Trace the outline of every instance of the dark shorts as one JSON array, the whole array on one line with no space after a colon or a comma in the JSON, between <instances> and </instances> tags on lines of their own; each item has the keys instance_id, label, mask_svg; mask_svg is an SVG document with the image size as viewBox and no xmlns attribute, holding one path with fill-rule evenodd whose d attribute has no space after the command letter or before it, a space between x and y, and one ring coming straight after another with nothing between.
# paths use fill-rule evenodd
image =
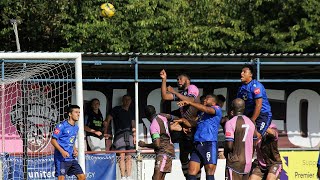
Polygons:
<instances>
[{"instance_id":1,"label":"dark shorts","mask_svg":"<svg viewBox=\"0 0 320 180\"><path fill-rule=\"evenodd\" d=\"M115 150L130 150L134 149L133 138L133 136L131 132L126 132L119 134L115 136L113 144Z\"/></svg>"},{"instance_id":2,"label":"dark shorts","mask_svg":"<svg viewBox=\"0 0 320 180\"><path fill-rule=\"evenodd\" d=\"M159 154L156 156L155 165L155 171L159 170L160 172L165 173L170 173L172 169L172 157L169 156L165 154Z\"/></svg>"},{"instance_id":3,"label":"dark shorts","mask_svg":"<svg viewBox=\"0 0 320 180\"><path fill-rule=\"evenodd\" d=\"M217 146L217 142L215 141L209 142L209 141L207 142L201 142L203 143L197 142L195 143L195 147L193 151L192 152L190 160L191 161L197 162L203 165L212 164L217 164L218 150Z\"/></svg>"},{"instance_id":4,"label":"dark shorts","mask_svg":"<svg viewBox=\"0 0 320 180\"><path fill-rule=\"evenodd\" d=\"M80 166L77 161L78 160L66 161L60 161L56 160L54 161L55 167L55 175L56 177L60 176L64 176L69 175L67 176L75 175L84 174L81 167Z\"/></svg>"},{"instance_id":5,"label":"dark shorts","mask_svg":"<svg viewBox=\"0 0 320 180\"><path fill-rule=\"evenodd\" d=\"M276 179L280 179L280 175L282 170L282 165L280 164L275 164L270 167L271 168L264 169L260 166L258 165L253 168L252 173L253 174L262 178L262 179L266 179L269 173L271 173L275 175L276 177Z\"/></svg>"},{"instance_id":6,"label":"dark shorts","mask_svg":"<svg viewBox=\"0 0 320 180\"><path fill-rule=\"evenodd\" d=\"M272 119L272 114L270 113L265 113L261 112L259 116L257 117L256 122L256 127L258 132L262 135L264 135L271 123Z\"/></svg>"}]
</instances>

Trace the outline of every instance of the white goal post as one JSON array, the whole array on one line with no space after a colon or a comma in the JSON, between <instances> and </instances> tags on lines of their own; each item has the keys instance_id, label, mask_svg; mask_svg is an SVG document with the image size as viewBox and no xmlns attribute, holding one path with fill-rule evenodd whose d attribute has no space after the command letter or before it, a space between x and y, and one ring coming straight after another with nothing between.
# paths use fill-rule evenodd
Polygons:
<instances>
[{"instance_id":1,"label":"white goal post","mask_svg":"<svg viewBox=\"0 0 320 180\"><path fill-rule=\"evenodd\" d=\"M44 63L42 64L50 63L54 64L55 63L63 63L63 61L72 60L74 64L75 83L76 95L76 104L82 108L83 106L83 99L82 64L82 58L81 53L53 53L45 52L47 53L28 52L24 53L24 52L20 53L20 52L15 53L9 52L0 52L0 62L16 62L23 63L27 60L32 60L36 63ZM79 128L78 139L78 159L79 163L85 173L85 149L84 134L83 109L80 112L80 118L78 124ZM4 87L6 82L4 78L5 76L2 68L0 76L0 83L1 87ZM2 112L1 122L5 122L4 112ZM4 101L3 95L1 100L3 104ZM2 126L3 128L3 123Z\"/></svg>"}]
</instances>

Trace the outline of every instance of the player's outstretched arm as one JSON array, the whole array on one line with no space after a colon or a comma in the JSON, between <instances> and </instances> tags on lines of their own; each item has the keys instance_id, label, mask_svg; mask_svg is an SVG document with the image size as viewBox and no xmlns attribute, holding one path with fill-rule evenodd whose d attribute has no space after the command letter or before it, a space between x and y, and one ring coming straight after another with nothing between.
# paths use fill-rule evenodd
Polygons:
<instances>
[{"instance_id":1,"label":"player's outstretched arm","mask_svg":"<svg viewBox=\"0 0 320 180\"><path fill-rule=\"evenodd\" d=\"M159 115L164 116L169 122L173 122L174 120L178 120L179 118L179 117L172 115L164 113L159 113Z\"/></svg>"},{"instance_id":2,"label":"player's outstretched arm","mask_svg":"<svg viewBox=\"0 0 320 180\"><path fill-rule=\"evenodd\" d=\"M214 115L216 112L214 108L203 105L199 103L187 101L181 101L177 103L179 107L186 106L186 105L190 105L194 107L200 111L205 112L205 113Z\"/></svg>"},{"instance_id":3,"label":"player's outstretched arm","mask_svg":"<svg viewBox=\"0 0 320 180\"><path fill-rule=\"evenodd\" d=\"M184 118L180 118L182 119L174 120L174 122L177 122L184 125L184 126L189 128L196 127L197 126L197 122L196 121L188 120Z\"/></svg>"},{"instance_id":4,"label":"player's outstretched arm","mask_svg":"<svg viewBox=\"0 0 320 180\"><path fill-rule=\"evenodd\" d=\"M158 139L160 138L156 139L152 142L154 143L148 144L143 141L139 141L138 145L141 147L145 147L153 149L158 149L160 146L160 139Z\"/></svg>"},{"instance_id":5,"label":"player's outstretched arm","mask_svg":"<svg viewBox=\"0 0 320 180\"><path fill-rule=\"evenodd\" d=\"M176 91L170 86L168 86L167 90L175 96L182 101L186 101L193 102L195 101L195 98L193 97L191 97L183 95Z\"/></svg>"}]
</instances>

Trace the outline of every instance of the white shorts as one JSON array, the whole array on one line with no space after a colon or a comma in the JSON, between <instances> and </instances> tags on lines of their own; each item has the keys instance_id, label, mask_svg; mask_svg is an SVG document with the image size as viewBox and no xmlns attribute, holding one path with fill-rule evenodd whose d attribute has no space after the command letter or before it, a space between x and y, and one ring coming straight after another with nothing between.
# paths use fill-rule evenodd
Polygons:
<instances>
[{"instance_id":1,"label":"white shorts","mask_svg":"<svg viewBox=\"0 0 320 180\"><path fill-rule=\"evenodd\" d=\"M87 138L88 144L92 152L93 151L104 151L105 149L105 140L104 138L100 140L99 138L92 136L87 136Z\"/></svg>"}]
</instances>

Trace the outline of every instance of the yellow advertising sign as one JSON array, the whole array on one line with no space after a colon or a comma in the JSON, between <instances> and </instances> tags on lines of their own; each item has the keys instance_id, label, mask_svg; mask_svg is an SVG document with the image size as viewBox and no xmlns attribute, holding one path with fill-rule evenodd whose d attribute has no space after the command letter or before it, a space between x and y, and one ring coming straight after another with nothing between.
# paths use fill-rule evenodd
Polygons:
<instances>
[{"instance_id":1,"label":"yellow advertising sign","mask_svg":"<svg viewBox=\"0 0 320 180\"><path fill-rule=\"evenodd\" d=\"M317 180L317 165L319 153L319 151L282 151L280 152L283 165L283 171L282 171L280 179L283 180Z\"/></svg>"}]
</instances>

